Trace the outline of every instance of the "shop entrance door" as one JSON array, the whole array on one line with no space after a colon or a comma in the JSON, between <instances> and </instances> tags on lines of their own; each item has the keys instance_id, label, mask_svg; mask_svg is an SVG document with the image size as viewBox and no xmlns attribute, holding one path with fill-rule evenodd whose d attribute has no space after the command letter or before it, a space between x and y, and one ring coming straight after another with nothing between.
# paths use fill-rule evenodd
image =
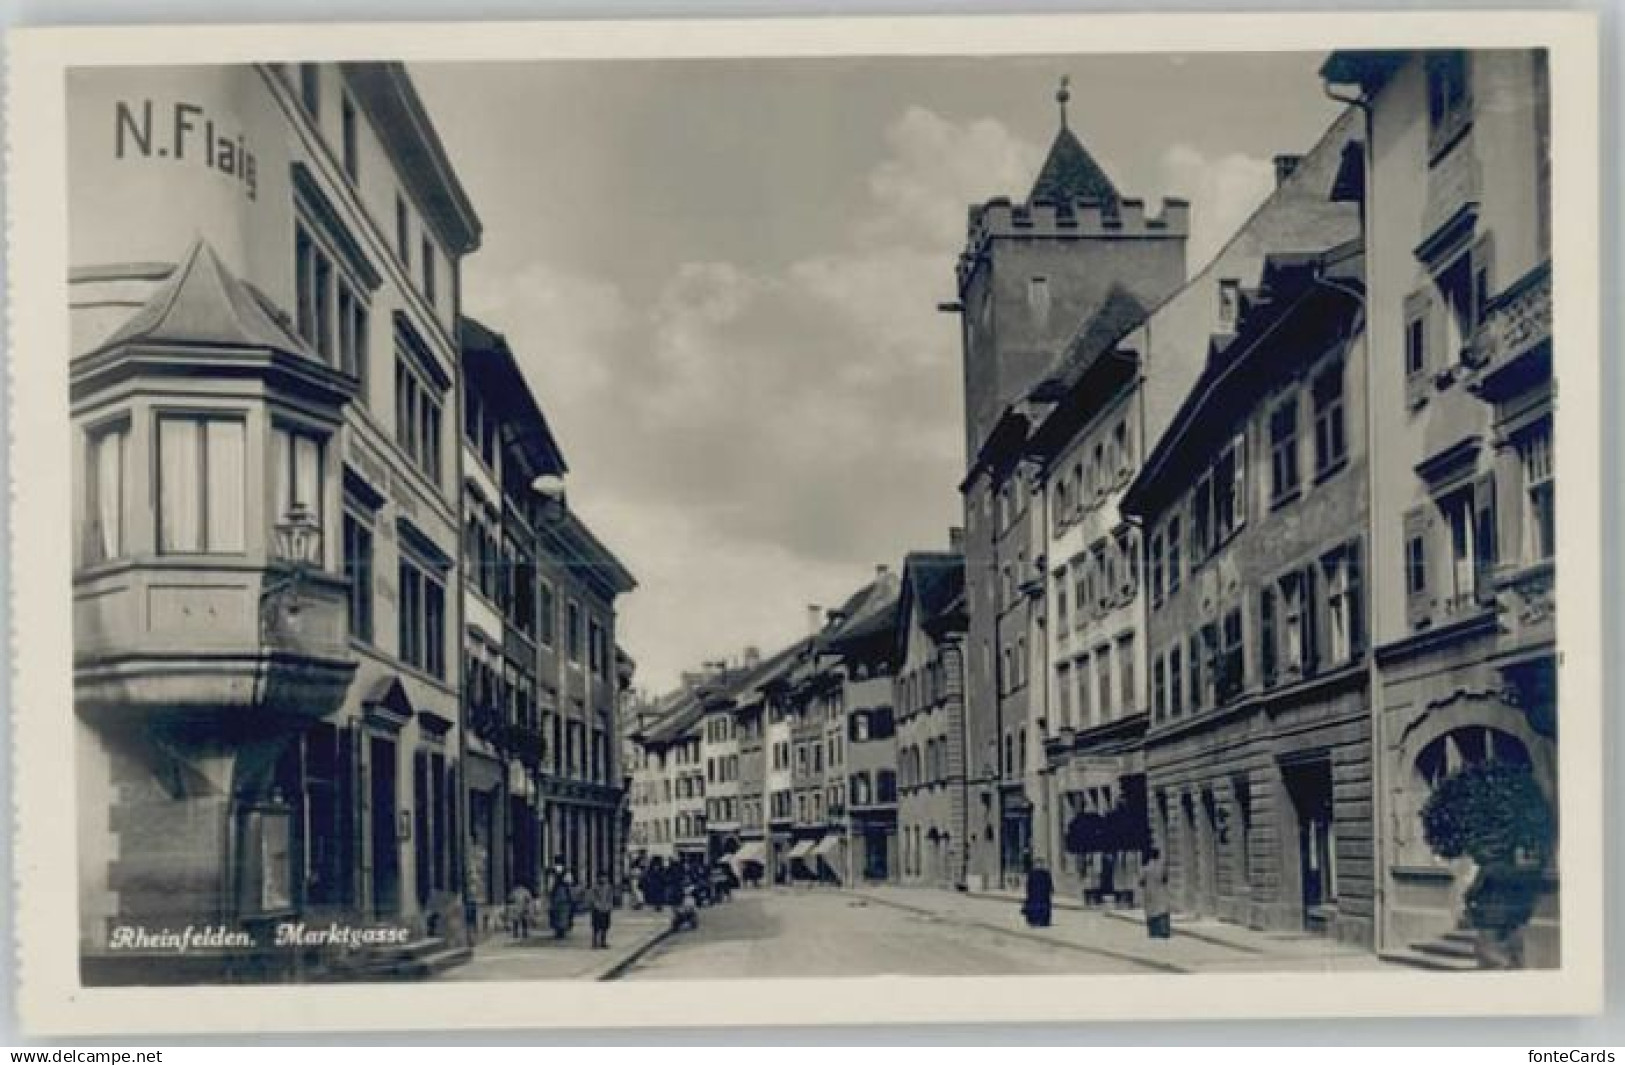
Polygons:
<instances>
[{"instance_id":1,"label":"shop entrance door","mask_svg":"<svg viewBox=\"0 0 1625 1065\"><path fill-rule=\"evenodd\" d=\"M397 832L397 746L391 739L372 736L369 746L370 774L372 877L372 895L374 912L378 917L395 916L399 911L401 902L400 859Z\"/></svg>"},{"instance_id":2,"label":"shop entrance door","mask_svg":"<svg viewBox=\"0 0 1625 1065\"><path fill-rule=\"evenodd\" d=\"M1298 823L1298 840L1301 902L1305 927L1315 929L1324 928L1323 909L1336 903L1336 871L1332 776L1329 760L1318 760L1287 768L1284 775Z\"/></svg>"}]
</instances>

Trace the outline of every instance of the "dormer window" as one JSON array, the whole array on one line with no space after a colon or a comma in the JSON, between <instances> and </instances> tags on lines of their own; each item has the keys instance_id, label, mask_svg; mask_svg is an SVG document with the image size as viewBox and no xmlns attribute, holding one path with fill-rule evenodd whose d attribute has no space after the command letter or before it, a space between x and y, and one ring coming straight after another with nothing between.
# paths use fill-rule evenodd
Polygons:
<instances>
[{"instance_id":1,"label":"dormer window","mask_svg":"<svg viewBox=\"0 0 1625 1065\"><path fill-rule=\"evenodd\" d=\"M1240 282L1235 278L1224 278L1219 280L1218 301L1218 322L1220 330L1226 332L1234 331L1239 317Z\"/></svg>"},{"instance_id":2,"label":"dormer window","mask_svg":"<svg viewBox=\"0 0 1625 1065\"><path fill-rule=\"evenodd\" d=\"M1468 54L1461 49L1429 53L1426 64L1429 116L1429 154L1436 160L1470 127L1472 106Z\"/></svg>"}]
</instances>

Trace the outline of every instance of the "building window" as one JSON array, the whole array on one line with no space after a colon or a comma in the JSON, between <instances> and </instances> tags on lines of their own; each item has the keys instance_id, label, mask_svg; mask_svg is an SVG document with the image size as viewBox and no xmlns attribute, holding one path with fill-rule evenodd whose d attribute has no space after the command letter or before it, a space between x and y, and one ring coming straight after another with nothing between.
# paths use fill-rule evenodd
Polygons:
<instances>
[{"instance_id":1,"label":"building window","mask_svg":"<svg viewBox=\"0 0 1625 1065\"><path fill-rule=\"evenodd\" d=\"M567 656L571 662L579 664L582 658L582 638L581 611L579 605L573 601L569 601L566 608L566 642Z\"/></svg>"},{"instance_id":2,"label":"building window","mask_svg":"<svg viewBox=\"0 0 1625 1065\"><path fill-rule=\"evenodd\" d=\"M1182 575L1182 534L1180 517L1177 513L1169 516L1166 527L1167 547L1167 591L1170 596L1179 589Z\"/></svg>"},{"instance_id":3,"label":"building window","mask_svg":"<svg viewBox=\"0 0 1625 1065\"><path fill-rule=\"evenodd\" d=\"M1192 520L1191 560L1193 569L1212 552L1213 545L1212 503L1213 491L1212 475L1205 471L1197 481L1191 502Z\"/></svg>"},{"instance_id":4,"label":"building window","mask_svg":"<svg viewBox=\"0 0 1625 1065\"><path fill-rule=\"evenodd\" d=\"M368 304L362 296L362 286L336 267L334 258L305 225L299 223L296 227L295 300L295 329L324 361L365 382L367 353L370 329Z\"/></svg>"},{"instance_id":5,"label":"building window","mask_svg":"<svg viewBox=\"0 0 1625 1065\"><path fill-rule=\"evenodd\" d=\"M1278 656L1282 673L1290 680L1313 673L1317 659L1316 604L1316 572L1313 566L1300 571L1291 573L1281 580L1279 587L1282 609L1281 634L1284 638Z\"/></svg>"},{"instance_id":6,"label":"building window","mask_svg":"<svg viewBox=\"0 0 1625 1065\"><path fill-rule=\"evenodd\" d=\"M124 550L124 500L129 432L129 423L125 421L93 430L86 438L87 472L85 506L86 519L83 559L87 565L122 557Z\"/></svg>"},{"instance_id":7,"label":"building window","mask_svg":"<svg viewBox=\"0 0 1625 1065\"><path fill-rule=\"evenodd\" d=\"M539 611L540 615L539 638L542 645L550 648L555 645L556 636L557 610L554 590L551 584L543 582L539 585L538 594Z\"/></svg>"},{"instance_id":8,"label":"building window","mask_svg":"<svg viewBox=\"0 0 1625 1065\"><path fill-rule=\"evenodd\" d=\"M1435 158L1444 152L1470 126L1472 105L1470 87L1468 54L1461 50L1430 52L1426 57L1430 154Z\"/></svg>"},{"instance_id":9,"label":"building window","mask_svg":"<svg viewBox=\"0 0 1625 1065\"><path fill-rule=\"evenodd\" d=\"M1062 664L1056 668L1056 683L1058 720L1061 727L1070 727L1072 723L1072 672L1070 664Z\"/></svg>"},{"instance_id":10,"label":"building window","mask_svg":"<svg viewBox=\"0 0 1625 1065\"><path fill-rule=\"evenodd\" d=\"M1067 577L1064 571L1056 575L1056 616L1057 632L1064 636L1069 625L1067 586Z\"/></svg>"},{"instance_id":11,"label":"building window","mask_svg":"<svg viewBox=\"0 0 1625 1065\"><path fill-rule=\"evenodd\" d=\"M359 181L359 136L357 111L353 100L347 95L342 98L341 113L341 125L342 160L345 172L352 181Z\"/></svg>"},{"instance_id":12,"label":"building window","mask_svg":"<svg viewBox=\"0 0 1625 1065\"><path fill-rule=\"evenodd\" d=\"M320 76L318 64L310 63L299 64L299 87L301 104L310 116L314 118L319 117L320 101Z\"/></svg>"},{"instance_id":13,"label":"building window","mask_svg":"<svg viewBox=\"0 0 1625 1065\"><path fill-rule=\"evenodd\" d=\"M1271 500L1274 505L1288 500L1296 494L1300 485L1298 458L1298 395L1294 392L1280 402L1269 414L1269 427L1271 458Z\"/></svg>"},{"instance_id":14,"label":"building window","mask_svg":"<svg viewBox=\"0 0 1625 1065\"><path fill-rule=\"evenodd\" d=\"M1218 666L1214 680L1215 693L1219 704L1227 703L1241 693L1245 684L1245 650L1242 612L1238 608L1228 611L1223 617L1220 634L1221 642L1217 658Z\"/></svg>"},{"instance_id":15,"label":"building window","mask_svg":"<svg viewBox=\"0 0 1625 1065\"><path fill-rule=\"evenodd\" d=\"M242 553L245 549L246 482L245 425L240 418L164 415L158 419L158 540L160 553Z\"/></svg>"},{"instance_id":16,"label":"building window","mask_svg":"<svg viewBox=\"0 0 1625 1065\"><path fill-rule=\"evenodd\" d=\"M1221 332L1233 332L1238 322L1239 314L1240 282L1235 278L1223 278L1219 280L1218 301L1218 322Z\"/></svg>"},{"instance_id":17,"label":"building window","mask_svg":"<svg viewBox=\"0 0 1625 1065\"><path fill-rule=\"evenodd\" d=\"M1220 453L1214 467L1212 480L1214 523L1217 543L1222 543L1235 533L1245 523L1247 515L1246 474L1246 438L1244 432L1238 432Z\"/></svg>"},{"instance_id":18,"label":"building window","mask_svg":"<svg viewBox=\"0 0 1625 1065\"><path fill-rule=\"evenodd\" d=\"M1029 279L1027 294L1029 308L1033 321L1040 326L1046 325L1049 319L1051 301L1048 277L1036 276Z\"/></svg>"},{"instance_id":19,"label":"building window","mask_svg":"<svg viewBox=\"0 0 1625 1065\"><path fill-rule=\"evenodd\" d=\"M398 191L395 198L395 236L397 257L403 266L411 267L410 215L407 204L403 196Z\"/></svg>"},{"instance_id":20,"label":"building window","mask_svg":"<svg viewBox=\"0 0 1625 1065\"><path fill-rule=\"evenodd\" d=\"M1316 479L1322 479L1341 466L1345 459L1347 450L1344 399L1344 365L1340 359L1315 376L1312 386L1312 397L1315 433L1314 442Z\"/></svg>"},{"instance_id":21,"label":"building window","mask_svg":"<svg viewBox=\"0 0 1625 1065\"><path fill-rule=\"evenodd\" d=\"M437 267L434 245L426 234L421 240L420 247L422 290L424 297L432 307L437 304Z\"/></svg>"},{"instance_id":22,"label":"building window","mask_svg":"<svg viewBox=\"0 0 1625 1065\"><path fill-rule=\"evenodd\" d=\"M1278 633L1276 615L1276 590L1267 584L1259 592L1259 637L1261 682L1264 687L1271 687L1277 679L1277 645Z\"/></svg>"},{"instance_id":23,"label":"building window","mask_svg":"<svg viewBox=\"0 0 1625 1065\"><path fill-rule=\"evenodd\" d=\"M1188 655L1189 708L1195 714L1208 704L1205 694L1204 673L1211 675L1213 660L1204 647L1201 634L1192 634L1189 639ZM1216 633L1214 643L1216 650Z\"/></svg>"},{"instance_id":24,"label":"building window","mask_svg":"<svg viewBox=\"0 0 1625 1065\"><path fill-rule=\"evenodd\" d=\"M399 656L402 661L436 678L443 679L445 675L445 628L446 622L444 585L438 577L411 559L404 557L399 562Z\"/></svg>"},{"instance_id":25,"label":"building window","mask_svg":"<svg viewBox=\"0 0 1625 1065\"><path fill-rule=\"evenodd\" d=\"M1150 593L1153 607L1162 604L1164 593L1164 561L1163 538L1161 531L1153 534L1149 542Z\"/></svg>"},{"instance_id":26,"label":"building window","mask_svg":"<svg viewBox=\"0 0 1625 1065\"><path fill-rule=\"evenodd\" d=\"M353 637L369 643L374 639L373 602L374 545L372 528L357 515L345 512L343 522L343 557L344 573L348 586L349 631Z\"/></svg>"},{"instance_id":27,"label":"building window","mask_svg":"<svg viewBox=\"0 0 1625 1065\"><path fill-rule=\"evenodd\" d=\"M1118 669L1121 695L1120 712L1123 716L1136 710L1136 673L1134 637L1131 633L1118 638L1117 647Z\"/></svg>"},{"instance_id":28,"label":"building window","mask_svg":"<svg viewBox=\"0 0 1625 1065\"><path fill-rule=\"evenodd\" d=\"M271 520L274 525L285 521L298 510L315 520L317 527L325 527L323 522L324 440L317 436L277 426L273 431L273 464L274 504Z\"/></svg>"},{"instance_id":29,"label":"building window","mask_svg":"<svg viewBox=\"0 0 1625 1065\"><path fill-rule=\"evenodd\" d=\"M1102 644L1094 653L1098 698L1095 721L1104 722L1112 719L1113 692L1111 658L1111 646Z\"/></svg>"},{"instance_id":30,"label":"building window","mask_svg":"<svg viewBox=\"0 0 1625 1065\"><path fill-rule=\"evenodd\" d=\"M396 363L396 440L412 463L437 486L442 482L442 393L429 385L424 376L402 350L397 350Z\"/></svg>"},{"instance_id":31,"label":"building window","mask_svg":"<svg viewBox=\"0 0 1625 1065\"><path fill-rule=\"evenodd\" d=\"M1082 656L1077 661L1075 672L1078 720L1080 727L1088 727L1093 723L1092 694L1089 657Z\"/></svg>"},{"instance_id":32,"label":"building window","mask_svg":"<svg viewBox=\"0 0 1625 1065\"><path fill-rule=\"evenodd\" d=\"M1334 665L1351 661L1363 650L1364 632L1360 547L1357 540L1322 558L1321 567L1325 588L1327 628L1326 641L1327 663Z\"/></svg>"},{"instance_id":33,"label":"building window","mask_svg":"<svg viewBox=\"0 0 1625 1065\"><path fill-rule=\"evenodd\" d=\"M1548 417L1520 438L1517 447L1524 488L1522 521L1524 533L1522 555L1524 563L1535 563L1551 559L1555 552L1555 483L1552 456L1552 423Z\"/></svg>"},{"instance_id":34,"label":"building window","mask_svg":"<svg viewBox=\"0 0 1625 1065\"><path fill-rule=\"evenodd\" d=\"M1160 655L1153 661L1152 674L1153 698L1152 703L1153 715L1159 722L1166 717L1168 708L1167 699L1167 679L1166 664L1164 658Z\"/></svg>"},{"instance_id":35,"label":"building window","mask_svg":"<svg viewBox=\"0 0 1625 1065\"><path fill-rule=\"evenodd\" d=\"M1180 646L1176 645L1168 652L1169 688L1169 716L1177 718L1183 714L1183 686L1182 653Z\"/></svg>"},{"instance_id":36,"label":"building window","mask_svg":"<svg viewBox=\"0 0 1625 1065\"><path fill-rule=\"evenodd\" d=\"M597 620L590 620L589 624L588 643L589 670L595 675L602 675L605 671L604 632Z\"/></svg>"}]
</instances>

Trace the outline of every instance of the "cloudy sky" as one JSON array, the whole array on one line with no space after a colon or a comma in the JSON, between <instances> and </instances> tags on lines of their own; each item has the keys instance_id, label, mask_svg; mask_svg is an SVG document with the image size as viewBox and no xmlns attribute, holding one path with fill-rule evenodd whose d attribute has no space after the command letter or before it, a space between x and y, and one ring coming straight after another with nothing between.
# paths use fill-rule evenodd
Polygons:
<instances>
[{"instance_id":1,"label":"cloudy sky","mask_svg":"<svg viewBox=\"0 0 1625 1065\"><path fill-rule=\"evenodd\" d=\"M642 586L622 604L620 640L639 662L638 684L661 691L686 667L757 644L768 651L802 634L807 603L833 605L911 548L941 546L960 517L957 485L964 465L958 321L934 309L953 296L953 265L963 240L966 204L999 195L1025 197L1056 128L1055 83L1072 77L1071 125L1127 197L1186 196L1194 213L1189 268L1198 268L1269 190L1274 154L1306 150L1336 113L1315 76L1321 55L1270 55L988 59L612 62L414 66L413 74L485 225L484 247L466 264L465 309L510 338L571 464L570 502L631 567Z\"/></svg>"}]
</instances>

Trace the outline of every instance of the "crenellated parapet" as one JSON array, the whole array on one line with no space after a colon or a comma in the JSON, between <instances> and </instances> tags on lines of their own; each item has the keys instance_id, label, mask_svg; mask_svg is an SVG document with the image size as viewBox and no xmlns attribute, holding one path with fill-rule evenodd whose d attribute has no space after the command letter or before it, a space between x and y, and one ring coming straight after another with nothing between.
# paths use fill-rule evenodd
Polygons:
<instances>
[{"instance_id":1,"label":"crenellated parapet","mask_svg":"<svg viewBox=\"0 0 1625 1065\"><path fill-rule=\"evenodd\" d=\"M1190 202L1181 198L1163 198L1158 213L1148 214L1144 200L1124 198L1112 205L1098 200L1072 200L1065 203L1039 199L1028 203L1014 203L1003 196L969 208L966 247L959 264L961 282L994 239L1009 238L1108 239L1149 239L1182 238L1189 236Z\"/></svg>"}]
</instances>

